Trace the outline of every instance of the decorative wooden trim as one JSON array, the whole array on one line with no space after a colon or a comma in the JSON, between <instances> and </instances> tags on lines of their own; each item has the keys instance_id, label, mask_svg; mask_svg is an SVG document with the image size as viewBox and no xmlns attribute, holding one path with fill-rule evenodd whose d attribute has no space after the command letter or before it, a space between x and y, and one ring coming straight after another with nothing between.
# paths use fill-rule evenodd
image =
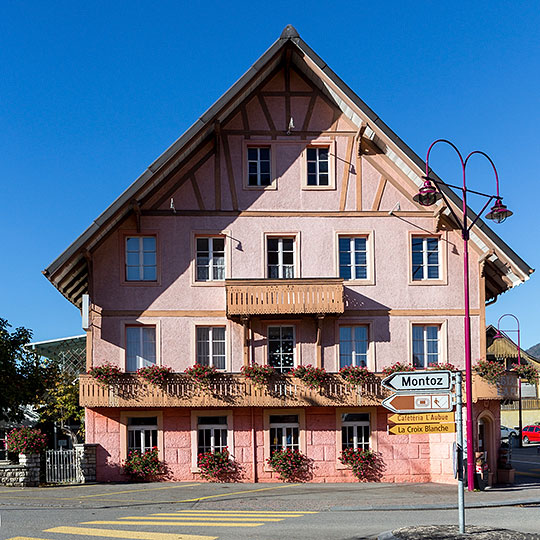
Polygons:
<instances>
[{"instance_id":1,"label":"decorative wooden trim","mask_svg":"<svg viewBox=\"0 0 540 540\"><path fill-rule=\"evenodd\" d=\"M276 91L260 91L259 93L264 97L284 97L288 94L292 97L311 97L317 93L312 90L304 91L297 91L289 90L289 92L280 90Z\"/></svg>"},{"instance_id":2,"label":"decorative wooden trim","mask_svg":"<svg viewBox=\"0 0 540 540\"><path fill-rule=\"evenodd\" d=\"M452 316L464 316L465 312L464 309L452 309L447 309L396 309L360 310L345 310L343 317L377 317L384 316L413 317ZM480 309L471 309L470 311L471 315L478 316L480 315Z\"/></svg>"},{"instance_id":3,"label":"decorative wooden trim","mask_svg":"<svg viewBox=\"0 0 540 540\"><path fill-rule=\"evenodd\" d=\"M233 210L238 210L238 202L235 182L233 169L228 140L227 134L223 138L223 147L225 158L227 170L227 174Z\"/></svg>"},{"instance_id":4,"label":"decorative wooden trim","mask_svg":"<svg viewBox=\"0 0 540 540\"><path fill-rule=\"evenodd\" d=\"M310 100L306 113L302 127L302 132L299 133L295 131L295 134L299 134L303 136L305 136L303 132L307 132L311 118L317 98L318 97L317 93L313 93Z\"/></svg>"},{"instance_id":5,"label":"decorative wooden trim","mask_svg":"<svg viewBox=\"0 0 540 540\"><path fill-rule=\"evenodd\" d=\"M241 211L225 210L217 211L177 210L175 214L167 210L153 210L145 211L143 210L141 214L151 216L176 217L190 216L225 217L282 217L286 218L293 217L334 217L338 218L347 217L381 217L388 218L388 211L346 211L342 212L336 211L274 211L258 210ZM433 217L433 211L399 211L394 214L403 217L421 217L428 218Z\"/></svg>"},{"instance_id":6,"label":"decorative wooden trim","mask_svg":"<svg viewBox=\"0 0 540 540\"><path fill-rule=\"evenodd\" d=\"M486 359L487 353L486 324L486 290L485 277L482 272L481 265L480 263L479 268L479 278L478 282L479 290L479 303L480 319L479 323L480 341L480 356L482 359Z\"/></svg>"},{"instance_id":7,"label":"decorative wooden trim","mask_svg":"<svg viewBox=\"0 0 540 540\"><path fill-rule=\"evenodd\" d=\"M291 108L290 75L290 66L292 50L289 47L285 53L285 65L284 69L285 89L285 126L287 130L291 116Z\"/></svg>"},{"instance_id":8,"label":"decorative wooden trim","mask_svg":"<svg viewBox=\"0 0 540 540\"><path fill-rule=\"evenodd\" d=\"M170 180L173 184L151 207L151 209L158 209L182 184L203 165L215 154L215 147L212 147L202 158L198 160L196 164L183 174L178 173L178 178L172 176ZM167 213L171 214L171 212L167 209ZM143 216L145 213L143 210L142 212Z\"/></svg>"},{"instance_id":9,"label":"decorative wooden trim","mask_svg":"<svg viewBox=\"0 0 540 540\"><path fill-rule=\"evenodd\" d=\"M303 139L309 136L310 137L326 136L334 138L338 136L354 136L357 134L357 130L338 130L334 131L324 130L313 130L295 129L290 136L292 141L296 141L293 137L300 137ZM223 129L221 134L226 135L247 137L251 136L258 137L271 137L273 138L285 136L285 131L281 130L260 130L230 129ZM286 142L285 139L281 139L280 142Z\"/></svg>"},{"instance_id":10,"label":"decorative wooden trim","mask_svg":"<svg viewBox=\"0 0 540 540\"><path fill-rule=\"evenodd\" d=\"M250 133L249 126L249 120L246 109L245 104L242 104L240 107L241 115L242 119L243 127L246 132ZM244 137L249 138L251 138L249 134Z\"/></svg>"},{"instance_id":11,"label":"decorative wooden trim","mask_svg":"<svg viewBox=\"0 0 540 540\"><path fill-rule=\"evenodd\" d=\"M257 97L262 110L266 120L269 127L272 132L276 132L275 124L274 123L272 118L265 101L263 97L259 94L258 93Z\"/></svg>"},{"instance_id":12,"label":"decorative wooden trim","mask_svg":"<svg viewBox=\"0 0 540 540\"><path fill-rule=\"evenodd\" d=\"M348 143L346 156L343 173L342 181L341 185L340 206L340 211L344 211L346 206L347 193L349 184L350 170L352 166L352 154L354 143L354 138L350 136Z\"/></svg>"},{"instance_id":13,"label":"decorative wooden trim","mask_svg":"<svg viewBox=\"0 0 540 540\"><path fill-rule=\"evenodd\" d=\"M385 176L381 176L380 180L374 200L372 206L372 211L378 211L379 209L382 198L386 184L387 180L386 180Z\"/></svg>"},{"instance_id":14,"label":"decorative wooden trim","mask_svg":"<svg viewBox=\"0 0 540 540\"><path fill-rule=\"evenodd\" d=\"M191 184L200 210L204 211L205 210L204 201L202 197L194 174L193 173L190 177Z\"/></svg>"},{"instance_id":15,"label":"decorative wooden trim","mask_svg":"<svg viewBox=\"0 0 540 540\"><path fill-rule=\"evenodd\" d=\"M221 128L220 123L216 121L214 124L215 137L214 138L215 155L214 160L214 174L215 196L215 209L220 211L221 207Z\"/></svg>"}]
</instances>

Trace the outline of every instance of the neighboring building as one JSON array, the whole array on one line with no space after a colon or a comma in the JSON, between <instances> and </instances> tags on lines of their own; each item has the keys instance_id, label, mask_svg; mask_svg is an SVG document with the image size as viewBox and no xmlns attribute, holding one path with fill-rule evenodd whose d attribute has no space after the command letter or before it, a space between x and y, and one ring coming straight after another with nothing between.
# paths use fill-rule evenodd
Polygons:
<instances>
[{"instance_id":1,"label":"neighboring building","mask_svg":"<svg viewBox=\"0 0 540 540\"><path fill-rule=\"evenodd\" d=\"M177 480L197 479L197 453L228 446L249 481L271 481L276 478L265 463L273 449L298 448L313 460L313 481L353 481L352 475L338 460L343 447L372 448L382 455L385 481L453 481L451 434L389 436L380 380L357 389L344 383L337 373L342 365L364 365L376 373L399 360L423 367L449 362L464 368L462 241L445 207L423 208L411 200L422 183L424 162L379 119L299 36L291 26L246 73L45 271L47 278L78 308L85 294L90 297L87 368L110 361L127 373L109 388L81 375L81 402L86 408L86 442L98 443L98 480L120 479L119 466L130 448L143 450L156 444ZM527 279L532 270L479 219L471 234L470 268L473 359L485 357L485 302ZM489 387L473 395L475 420L487 424L482 443L494 471L499 438L499 397ZM322 391L310 390L286 373L302 363L322 366L330 373ZM239 373L242 366L253 362L273 365L282 374L267 388L255 388ZM164 388L147 385L130 372L153 363L172 367L176 374ZM222 373L208 389L196 389L181 372L196 362L215 366ZM451 202L460 208L460 198L449 192Z\"/></svg>"},{"instance_id":2,"label":"neighboring building","mask_svg":"<svg viewBox=\"0 0 540 540\"><path fill-rule=\"evenodd\" d=\"M503 362L507 369L511 369L514 364L518 364L518 348L516 343L506 334L499 338L493 339L498 330L490 324L487 329L487 359ZM522 422L523 426L534 423L540 422L540 383L532 384L522 381L521 385L522 407ZM501 424L510 427L519 427L519 403L516 399L510 401L503 401L501 404ZM522 364L531 364L540 372L540 360L536 358L521 348L519 354Z\"/></svg>"}]
</instances>

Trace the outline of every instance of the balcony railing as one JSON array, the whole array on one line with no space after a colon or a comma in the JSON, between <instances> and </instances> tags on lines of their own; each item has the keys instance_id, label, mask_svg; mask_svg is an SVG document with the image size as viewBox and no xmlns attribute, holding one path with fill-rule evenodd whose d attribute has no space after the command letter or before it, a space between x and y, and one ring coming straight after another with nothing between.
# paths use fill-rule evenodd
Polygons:
<instances>
[{"instance_id":1,"label":"balcony railing","mask_svg":"<svg viewBox=\"0 0 540 540\"><path fill-rule=\"evenodd\" d=\"M340 314L344 313L343 288L343 278L329 278L323 279L266 279L226 280L227 308L227 316L246 316L296 314L314 315L321 314Z\"/></svg>"},{"instance_id":2,"label":"balcony railing","mask_svg":"<svg viewBox=\"0 0 540 540\"><path fill-rule=\"evenodd\" d=\"M240 374L221 374L214 377L208 386L200 387L184 374L172 374L163 386L158 386L148 383L134 374L122 374L110 385L101 384L89 375L80 375L80 405L91 408L110 407L252 407L359 406L377 406L388 393L381 385L379 377L374 376L372 380L359 387L348 384L337 374L328 374L321 389L311 389L295 378L286 375L276 376L264 387L257 386Z\"/></svg>"}]
</instances>

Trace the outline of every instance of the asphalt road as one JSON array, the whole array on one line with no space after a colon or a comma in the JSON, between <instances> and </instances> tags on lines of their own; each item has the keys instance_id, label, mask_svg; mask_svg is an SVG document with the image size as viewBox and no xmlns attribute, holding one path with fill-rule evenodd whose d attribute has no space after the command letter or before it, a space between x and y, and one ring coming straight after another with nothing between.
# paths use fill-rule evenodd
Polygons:
<instances>
[{"instance_id":1,"label":"asphalt road","mask_svg":"<svg viewBox=\"0 0 540 540\"><path fill-rule=\"evenodd\" d=\"M194 483L112 484L35 488L30 489L0 488L0 540L58 540L122 538L144 540L206 540L213 539L234 540L290 538L311 540L324 539L353 539L372 538L384 531L420 524L457 525L456 486L433 484L208 484ZM523 449L514 449L513 462L519 468L515 486L474 493L466 493L466 524L506 528L540 535L540 455L532 445ZM509 506L513 502L529 503Z\"/></svg>"}]
</instances>

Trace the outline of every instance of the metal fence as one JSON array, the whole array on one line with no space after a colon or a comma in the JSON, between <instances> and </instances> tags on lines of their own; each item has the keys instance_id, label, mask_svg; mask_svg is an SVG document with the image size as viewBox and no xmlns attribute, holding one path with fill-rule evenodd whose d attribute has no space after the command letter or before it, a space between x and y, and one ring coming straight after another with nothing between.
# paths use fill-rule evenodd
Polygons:
<instances>
[{"instance_id":1,"label":"metal fence","mask_svg":"<svg viewBox=\"0 0 540 540\"><path fill-rule=\"evenodd\" d=\"M84 481L81 468L80 460L80 456L76 450L48 450L45 457L46 467L46 482L63 484L68 483L81 483Z\"/></svg>"}]
</instances>

